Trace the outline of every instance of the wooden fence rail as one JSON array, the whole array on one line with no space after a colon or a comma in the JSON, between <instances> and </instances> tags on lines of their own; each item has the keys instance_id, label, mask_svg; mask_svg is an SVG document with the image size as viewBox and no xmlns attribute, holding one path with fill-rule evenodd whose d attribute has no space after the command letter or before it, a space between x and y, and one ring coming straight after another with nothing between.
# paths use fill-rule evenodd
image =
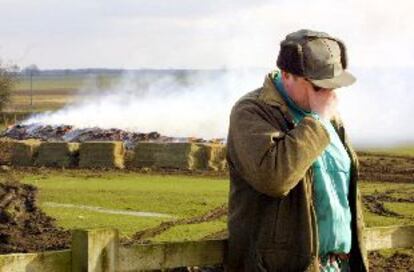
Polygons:
<instances>
[{"instance_id":1,"label":"wooden fence rail","mask_svg":"<svg viewBox=\"0 0 414 272\"><path fill-rule=\"evenodd\" d=\"M68 250L44 252L40 253L0 255L0 271L28 271L33 272L37 271L48 272L56 271L63 272L118 272L150 270L171 268L187 266L196 266L220 264L223 262L223 256L226 249L226 240L213 240L178 242L136 245L127 247L119 245L118 231L114 229L97 229L93 230L74 230L72 237L72 248ZM414 246L414 225L407 226L395 226L368 228L365 234L368 250L374 250L394 248L409 248Z\"/></svg>"}]
</instances>

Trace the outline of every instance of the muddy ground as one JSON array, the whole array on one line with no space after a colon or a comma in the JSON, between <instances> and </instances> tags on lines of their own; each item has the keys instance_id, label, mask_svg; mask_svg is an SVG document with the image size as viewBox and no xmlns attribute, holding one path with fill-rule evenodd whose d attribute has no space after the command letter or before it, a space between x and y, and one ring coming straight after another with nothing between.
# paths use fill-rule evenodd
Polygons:
<instances>
[{"instance_id":1,"label":"muddy ground","mask_svg":"<svg viewBox=\"0 0 414 272\"><path fill-rule=\"evenodd\" d=\"M378 153L358 152L358 156L360 164L360 179L368 181L383 181L388 182L409 183L414 182L414 156L402 156Z\"/></svg>"},{"instance_id":2,"label":"muddy ground","mask_svg":"<svg viewBox=\"0 0 414 272\"><path fill-rule=\"evenodd\" d=\"M369 257L370 267L370 271L379 272L414 272L414 256L408 254L397 252L392 255L388 257L383 257L380 253L376 252L370 252Z\"/></svg>"},{"instance_id":3,"label":"muddy ground","mask_svg":"<svg viewBox=\"0 0 414 272\"><path fill-rule=\"evenodd\" d=\"M37 207L36 200L37 189L33 186L10 180L4 183L0 183L0 254L20 252L33 252L69 248L70 242L70 232L56 227L55 220L44 213Z\"/></svg>"}]
</instances>

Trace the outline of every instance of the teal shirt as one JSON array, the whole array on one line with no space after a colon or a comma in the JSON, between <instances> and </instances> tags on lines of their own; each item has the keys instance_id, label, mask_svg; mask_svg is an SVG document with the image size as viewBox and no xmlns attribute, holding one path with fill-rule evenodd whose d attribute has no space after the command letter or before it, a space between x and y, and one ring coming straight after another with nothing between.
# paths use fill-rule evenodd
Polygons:
<instances>
[{"instance_id":1,"label":"teal shirt","mask_svg":"<svg viewBox=\"0 0 414 272\"><path fill-rule=\"evenodd\" d=\"M330 252L334 252L349 253L351 248L351 214L348 199L350 176L351 161L339 137L332 124L328 121L322 119L315 113L305 111L298 106L287 94L282 83L280 73L276 73L274 80L277 89L287 103L292 114L295 123L299 123L305 116L310 115L322 122L329 134L331 142L328 146L312 165L314 176L314 182L313 186L314 192L314 202L317 218L317 222L319 238L319 255L322 256Z\"/></svg>"}]
</instances>

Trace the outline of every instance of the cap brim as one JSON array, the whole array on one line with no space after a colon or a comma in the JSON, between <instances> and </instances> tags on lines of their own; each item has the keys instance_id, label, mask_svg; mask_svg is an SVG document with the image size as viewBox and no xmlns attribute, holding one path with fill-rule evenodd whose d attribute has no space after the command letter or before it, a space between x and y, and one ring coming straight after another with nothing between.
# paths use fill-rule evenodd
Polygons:
<instances>
[{"instance_id":1,"label":"cap brim","mask_svg":"<svg viewBox=\"0 0 414 272\"><path fill-rule=\"evenodd\" d=\"M310 79L311 82L317 86L322 87L320 88L333 89L348 86L352 84L356 81L356 78L350 73L346 71L342 71L344 72L333 78L317 80L313 79Z\"/></svg>"}]
</instances>

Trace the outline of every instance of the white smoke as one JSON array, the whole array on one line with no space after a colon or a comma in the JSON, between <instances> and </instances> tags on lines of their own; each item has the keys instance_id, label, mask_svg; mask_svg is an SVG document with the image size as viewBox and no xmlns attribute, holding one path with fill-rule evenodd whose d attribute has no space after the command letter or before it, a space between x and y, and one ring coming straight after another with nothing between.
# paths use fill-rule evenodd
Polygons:
<instances>
[{"instance_id":1,"label":"white smoke","mask_svg":"<svg viewBox=\"0 0 414 272\"><path fill-rule=\"evenodd\" d=\"M191 73L184 77L174 75L155 77L140 77L137 83L136 76L125 76L121 83L103 92L95 91L85 97L86 91L82 91L82 99L57 111L35 115L23 123L40 123L53 125L68 124L80 128L93 127L126 129L130 131L145 132L157 131L164 135L180 137L190 136L206 138L226 138L230 110L235 101L247 92L261 86L267 70L257 69L255 70L241 70L203 71ZM352 141L359 146L383 146L414 142L414 128L412 122L414 95L412 91L413 71L389 69L374 70L370 69L353 69L358 79L357 83L339 92L341 97L340 110ZM89 83L87 88L92 88Z\"/></svg>"},{"instance_id":2,"label":"white smoke","mask_svg":"<svg viewBox=\"0 0 414 272\"><path fill-rule=\"evenodd\" d=\"M342 99L340 107L341 112L349 133L354 143L363 147L380 147L396 145L410 145L414 144L414 128L412 120L414 113L414 92L412 91L414 86L414 70L409 68L391 69L382 68L376 69L356 69L355 73L358 79L357 83L348 89L341 91Z\"/></svg>"},{"instance_id":3,"label":"white smoke","mask_svg":"<svg viewBox=\"0 0 414 272\"><path fill-rule=\"evenodd\" d=\"M151 79L151 84L141 84L149 78L141 78L140 82L143 89L137 89L136 78L127 75L119 85L103 92L94 91L91 95L83 96L88 92L82 91L83 99L73 104L67 106L55 112L49 112L36 115L26 120L23 124L38 123L53 125L64 124L73 125L78 128L94 127L109 128L118 128L130 131L143 132L157 131L164 135L180 137L188 136L208 138L222 138L226 136L230 109L239 96L260 85L264 77L264 72L252 71L216 71L192 73L190 77L183 79L174 75L160 77L156 79Z\"/></svg>"}]
</instances>

